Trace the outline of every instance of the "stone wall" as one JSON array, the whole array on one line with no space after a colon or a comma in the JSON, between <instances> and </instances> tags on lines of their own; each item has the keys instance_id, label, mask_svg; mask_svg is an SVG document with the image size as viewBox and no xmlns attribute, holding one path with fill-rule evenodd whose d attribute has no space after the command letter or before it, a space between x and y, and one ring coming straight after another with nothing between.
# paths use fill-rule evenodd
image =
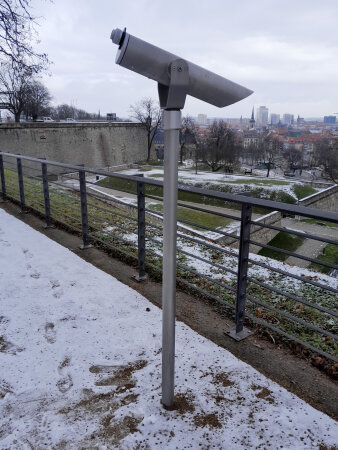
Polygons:
<instances>
[{"instance_id":1,"label":"stone wall","mask_svg":"<svg viewBox=\"0 0 338 450\"><path fill-rule=\"evenodd\" d=\"M338 212L338 185L334 185L318 193L309 196L299 201L299 205L306 206L312 208L319 209L327 211Z\"/></svg>"},{"instance_id":2,"label":"stone wall","mask_svg":"<svg viewBox=\"0 0 338 450\"><path fill-rule=\"evenodd\" d=\"M135 123L119 122L112 122L108 123L50 123L0 124L0 147L1 151L12 153L19 153L23 155L46 159L69 164L82 164L91 168L100 168L128 164L145 160L147 156L147 141L146 132L143 125ZM65 171L51 166L48 170L52 173L60 173Z\"/></svg>"}]
</instances>

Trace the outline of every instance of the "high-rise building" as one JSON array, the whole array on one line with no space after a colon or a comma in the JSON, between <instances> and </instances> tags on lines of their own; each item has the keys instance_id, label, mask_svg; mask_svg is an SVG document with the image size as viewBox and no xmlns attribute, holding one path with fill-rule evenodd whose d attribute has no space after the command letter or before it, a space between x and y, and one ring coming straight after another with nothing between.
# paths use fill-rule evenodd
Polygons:
<instances>
[{"instance_id":1,"label":"high-rise building","mask_svg":"<svg viewBox=\"0 0 338 450\"><path fill-rule=\"evenodd\" d=\"M207 115L205 114L198 114L197 119L197 123L200 125L206 125L207 123Z\"/></svg>"},{"instance_id":2,"label":"high-rise building","mask_svg":"<svg viewBox=\"0 0 338 450\"><path fill-rule=\"evenodd\" d=\"M294 122L294 116L293 114L285 113L283 116L283 124L288 125L292 125Z\"/></svg>"},{"instance_id":3,"label":"high-rise building","mask_svg":"<svg viewBox=\"0 0 338 450\"><path fill-rule=\"evenodd\" d=\"M333 124L337 123L336 122L336 116L324 116L324 123Z\"/></svg>"},{"instance_id":4,"label":"high-rise building","mask_svg":"<svg viewBox=\"0 0 338 450\"><path fill-rule=\"evenodd\" d=\"M264 106L260 106L257 111L257 121L258 125L266 126L268 123L268 108Z\"/></svg>"},{"instance_id":5,"label":"high-rise building","mask_svg":"<svg viewBox=\"0 0 338 450\"><path fill-rule=\"evenodd\" d=\"M280 119L280 114L271 113L270 116L270 124L273 125L277 125L279 123Z\"/></svg>"}]
</instances>

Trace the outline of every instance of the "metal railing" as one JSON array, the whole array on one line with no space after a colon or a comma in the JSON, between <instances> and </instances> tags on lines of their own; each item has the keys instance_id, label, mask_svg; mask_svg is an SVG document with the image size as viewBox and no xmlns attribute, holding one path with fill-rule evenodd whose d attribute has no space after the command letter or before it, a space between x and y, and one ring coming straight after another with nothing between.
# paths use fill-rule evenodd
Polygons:
<instances>
[{"instance_id":1,"label":"metal railing","mask_svg":"<svg viewBox=\"0 0 338 450\"><path fill-rule=\"evenodd\" d=\"M243 335L244 323L255 324L273 336L281 336L337 363L338 292L336 279L315 270L337 271L337 265L290 250L276 247L255 237L255 231L283 232L307 242L317 242L336 248L338 240L322 233L306 232L256 220L251 216L258 211L277 211L285 215L325 222L338 232L338 214L300 206L187 186L179 185L179 210L177 260L177 282L179 286L195 294L215 301L222 305L226 314L234 315L236 326L234 337ZM92 169L77 165L65 164L47 160L0 152L1 197L4 201L10 199L18 203L22 212L31 209L44 217L47 227L58 224L82 235L82 249L95 244L136 265L139 269L136 278L140 281L146 278L146 269L153 277L160 277L162 269L162 181L141 176L132 176ZM249 252L255 246L270 252L278 252L282 260L291 257L306 262L310 269L300 268ZM114 180L112 187L128 194L128 201L112 196L109 187L110 180ZM226 227L227 221L238 225L238 233ZM69 173L65 176L50 176L55 170ZM97 177L102 181L108 188L97 184ZM217 210L210 207L217 202ZM185 197L189 193L189 202Z\"/></svg>"}]
</instances>

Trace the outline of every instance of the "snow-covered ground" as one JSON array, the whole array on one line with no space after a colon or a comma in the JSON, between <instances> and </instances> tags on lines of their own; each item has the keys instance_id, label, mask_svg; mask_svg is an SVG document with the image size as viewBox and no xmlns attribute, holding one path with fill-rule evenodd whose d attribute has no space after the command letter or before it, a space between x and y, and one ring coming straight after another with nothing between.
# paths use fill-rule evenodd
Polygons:
<instances>
[{"instance_id":1,"label":"snow-covered ground","mask_svg":"<svg viewBox=\"0 0 338 450\"><path fill-rule=\"evenodd\" d=\"M100 449L207 448L228 449L269 448L304 449L319 448L319 444L334 445L338 434L336 422L287 391L229 353L196 333L181 322L177 322L176 375L177 409L171 412L163 410L160 404L161 392L161 311L139 294L1 210L0 212L0 449Z\"/></svg>"}]
</instances>

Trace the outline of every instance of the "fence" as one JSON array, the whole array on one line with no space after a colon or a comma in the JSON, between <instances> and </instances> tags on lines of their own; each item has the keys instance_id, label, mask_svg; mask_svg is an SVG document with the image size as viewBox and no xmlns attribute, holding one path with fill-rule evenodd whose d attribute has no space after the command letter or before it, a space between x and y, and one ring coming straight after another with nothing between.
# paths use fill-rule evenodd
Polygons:
<instances>
[{"instance_id":1,"label":"fence","mask_svg":"<svg viewBox=\"0 0 338 450\"><path fill-rule=\"evenodd\" d=\"M178 207L179 226L177 252L177 283L179 287L216 302L222 306L224 313L234 315L236 324L235 337L241 336L245 321L273 334L299 344L304 348L337 362L337 327L338 323L337 298L337 279L317 271L337 272L337 266L325 258L308 257L291 249L281 248L253 239L250 230L262 227L309 244L313 242L325 247L327 253L337 249L337 240L330 238L323 233L310 233L253 220L252 213L278 211L283 215L296 216L306 221L324 223L331 231L337 229L338 214L294 205L180 185ZM57 224L82 235L82 249L95 244L130 262L134 262L138 269L137 280L144 280L147 272L152 276L160 278L162 269L162 201L163 183L155 179L109 172L18 155L0 152L1 195L3 200L10 199L19 203L22 212L31 209L44 217L47 227ZM49 166L57 166L65 172L73 172L71 177L57 180L49 175ZM306 262L311 270L289 265L282 261L290 256ZM250 253L250 246L258 246L271 255L279 255L277 260ZM238 241L238 250L230 247L219 237L227 237ZM230 222L240 224L240 232L236 235L227 229ZM118 198L123 194L113 195L111 189L123 191L126 198Z\"/></svg>"}]
</instances>

